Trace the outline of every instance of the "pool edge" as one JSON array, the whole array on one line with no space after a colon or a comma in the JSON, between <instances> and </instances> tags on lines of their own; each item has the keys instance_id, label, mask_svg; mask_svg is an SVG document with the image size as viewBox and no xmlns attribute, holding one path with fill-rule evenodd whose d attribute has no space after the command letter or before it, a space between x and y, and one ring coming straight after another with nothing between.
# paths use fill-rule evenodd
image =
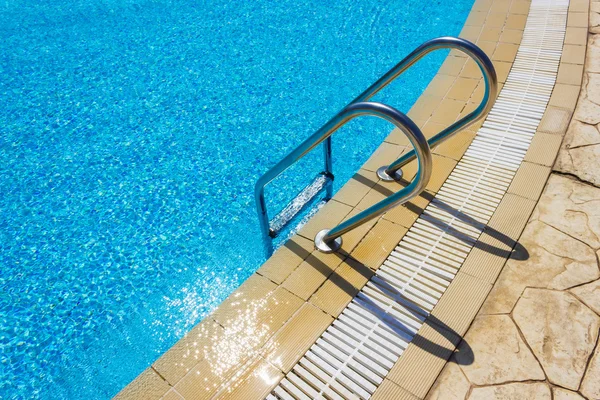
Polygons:
<instances>
[{"instance_id":1,"label":"pool edge","mask_svg":"<svg viewBox=\"0 0 600 400\"><path fill-rule=\"evenodd\" d=\"M315 295L322 289L324 294L332 274L344 264L343 260L316 254L311 249L313 232L320 227L329 227L339 222L357 209L362 209L382 196L381 187L389 189L389 185L379 185L375 180L373 169L392 160L406 150L406 143L393 131L359 171L360 179L352 179L338 193L325 209L318 213L285 247L258 269L251 279L237 290L209 317L199 324L141 375L118 394L118 398L158 398L168 392L179 374L172 374L164 366L177 362L183 354L191 354L189 344L195 332L206 332L210 329L220 330L214 324L221 326L230 325L236 315L242 315L239 307L231 305L241 296L263 300L275 297L278 305L285 304L282 314L266 308L270 321L277 322L264 336L264 341L253 355L240 362L250 368L238 375L233 371L221 374L222 382L248 379L247 371L263 367L267 374L282 375L284 371L264 359L268 356L262 349L276 335L282 336L297 319L314 317L320 321L310 331L302 332L306 338L303 351L297 347L296 352L302 354L312 343L310 337L318 338L340 307L340 302L332 304L328 296ZM393 247L398 242L445 180L472 140L479 125L459 134L434 152L437 163L427 194L415 200L407 207L400 207L396 213L391 212L347 240L348 253L367 267L376 268L376 264L385 259ZM468 100L479 89L475 87L465 100L464 90L454 89L454 84L472 78L474 73L469 66L463 68L466 59L451 53L434 79L409 113L428 136L443 125L453 121L476 104ZM498 35L497 40L478 40L479 44L493 56L499 44L503 44L495 61L501 82L505 80L512 63L510 59L515 43L506 42ZM474 5L460 36L474 41L482 34L483 26L482 9L489 5L488 11L497 4L506 4L506 1L478 1ZM339 274L342 278L354 279L356 292L364 279L352 275L347 267ZM199 355L197 361L175 368L186 373L204 360ZM517 17L502 21L504 27L518 28L521 18ZM305 261L310 257L322 266L322 271L311 271L311 264ZM512 13L508 7L504 16L519 16L523 13ZM516 41L518 33L512 31L513 36L503 39ZM222 333L211 333L208 338L216 338ZM493 34L488 31L485 38L493 39ZM545 146L546 142L540 142L537 147ZM167 395L179 398L175 392ZM313 286L305 284L314 280Z\"/></svg>"}]
</instances>

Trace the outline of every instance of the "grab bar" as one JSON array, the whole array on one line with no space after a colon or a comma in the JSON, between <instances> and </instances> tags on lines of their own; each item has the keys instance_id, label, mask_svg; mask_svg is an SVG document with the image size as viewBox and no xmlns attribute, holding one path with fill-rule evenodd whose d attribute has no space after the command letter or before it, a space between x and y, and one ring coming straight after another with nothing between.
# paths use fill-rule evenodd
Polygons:
<instances>
[{"instance_id":1,"label":"grab bar","mask_svg":"<svg viewBox=\"0 0 600 400\"><path fill-rule=\"evenodd\" d=\"M478 46L462 38L450 37L442 37L427 41L412 52L353 101L364 101L370 98L386 86L423 57L433 51L441 49L456 49L468 55L476 62L482 73L485 85L485 90L483 98L478 107L466 116L455 122L428 140L431 149L449 138L455 133L471 125L490 111L495 101L498 85L496 72L490 59ZM378 178L388 182L401 179L402 175L401 168L415 158L415 151L411 150L389 165L380 167L377 171Z\"/></svg>"},{"instance_id":2,"label":"grab bar","mask_svg":"<svg viewBox=\"0 0 600 400\"><path fill-rule=\"evenodd\" d=\"M337 130L351 120L357 117L369 115L378 117L392 123L406 135L416 151L419 167L417 174L411 183L397 192L332 229L319 232L315 238L315 246L318 250L328 253L338 250L341 246L342 241L340 236L369 220L375 218L391 208L415 197L424 189L430 178L432 167L432 156L426 140L423 134L410 118L397 110L384 104L373 102L357 102L347 106L316 132L297 147L282 160L260 177L255 186L255 196L263 239L270 240L269 231L269 223L264 193L265 186L290 166L332 135ZM272 247L266 251L272 251Z\"/></svg>"},{"instance_id":3,"label":"grab bar","mask_svg":"<svg viewBox=\"0 0 600 400\"><path fill-rule=\"evenodd\" d=\"M440 144L459 130L471 125L490 110L495 100L498 86L496 72L489 58L478 46L464 39L452 37L442 37L427 41L412 52L351 102L341 111L276 165L259 178L255 186L255 198L261 231L268 255L273 251L267 209L264 197L264 187L276 177L319 144L323 142L325 169L322 174L333 180L331 152L331 135L349 120L361 115L373 115L391 122L409 137L413 149L388 166L384 166L378 169L377 174L383 181L392 181L400 179L402 175L401 167L417 157L419 165L419 171L411 184L398 192L347 221L332 229L319 232L315 239L315 247L324 252L336 251L341 245L341 235L397 205L406 202L418 194L426 185L431 173L431 158L430 147ZM475 110L438 133L427 142L418 127L406 116L393 108L380 103L367 101L428 53L439 49L456 49L466 54L476 61L484 77L485 89L483 100ZM331 189L329 185L327 198L331 197Z\"/></svg>"}]
</instances>

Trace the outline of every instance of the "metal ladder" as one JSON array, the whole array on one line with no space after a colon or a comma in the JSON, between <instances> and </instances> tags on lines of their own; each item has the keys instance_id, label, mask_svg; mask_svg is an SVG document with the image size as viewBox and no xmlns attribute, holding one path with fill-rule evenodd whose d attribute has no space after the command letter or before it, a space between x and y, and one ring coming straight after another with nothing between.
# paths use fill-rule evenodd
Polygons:
<instances>
[{"instance_id":1,"label":"metal ladder","mask_svg":"<svg viewBox=\"0 0 600 400\"><path fill-rule=\"evenodd\" d=\"M267 257L273 253L272 239L303 209L303 204L309 203L323 188L327 189L327 201L331 196L331 182L334 178L332 171L331 146L331 135L350 120L360 116L374 116L392 123L406 135L414 148L388 166L383 166L377 170L378 177L385 182L399 180L402 176L401 168L416 157L418 162L418 172L410 184L392 195L333 228L320 231L314 239L315 246L320 252L329 253L339 250L342 244L342 235L398 205L405 203L420 194L428 183L432 170L432 158L430 148L441 143L460 130L474 123L491 109L495 101L498 84L495 70L488 56L476 45L464 39L453 37L440 37L423 43L339 112L318 130L258 179L255 188L255 199L259 220ZM428 53L439 49L456 49L471 57L479 66L485 82L485 91L482 101L475 110L449 126L427 141L421 131L409 117L394 108L384 104L367 101ZM273 225L269 220L264 194L265 186L322 142L324 149L325 167L319 178L300 193L304 200L293 206L288 205L284 208L292 211Z\"/></svg>"}]
</instances>

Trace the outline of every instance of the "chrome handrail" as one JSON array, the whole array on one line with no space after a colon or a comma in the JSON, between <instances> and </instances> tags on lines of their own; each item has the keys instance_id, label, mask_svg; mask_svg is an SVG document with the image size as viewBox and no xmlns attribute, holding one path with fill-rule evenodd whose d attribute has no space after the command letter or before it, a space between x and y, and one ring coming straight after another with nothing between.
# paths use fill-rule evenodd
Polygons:
<instances>
[{"instance_id":1,"label":"chrome handrail","mask_svg":"<svg viewBox=\"0 0 600 400\"><path fill-rule=\"evenodd\" d=\"M490 59L478 46L462 38L450 37L442 37L427 41L412 52L353 101L365 101L377 93L423 57L433 51L441 49L456 49L468 55L476 62L482 73L485 85L485 90L483 98L478 107L466 116L455 122L428 140L430 149L446 140L458 131L471 125L490 111L495 101L498 85L496 72ZM415 151L411 150L389 165L380 167L377 171L378 178L388 182L400 179L402 175L401 168L415 158Z\"/></svg>"},{"instance_id":2,"label":"chrome handrail","mask_svg":"<svg viewBox=\"0 0 600 400\"><path fill-rule=\"evenodd\" d=\"M340 236L369 220L375 218L391 208L415 197L424 189L428 182L431 174L432 156L426 139L420 130L409 117L397 110L387 105L375 102L359 102L348 105L322 127L297 147L282 160L260 177L255 186L255 196L263 238L269 240L269 223L264 193L265 186L293 164L331 136L337 130L351 120L357 117L369 115L378 117L392 123L406 135L416 151L419 167L417 174L411 183L397 192L332 229L319 232L315 238L315 247L323 252L333 252L340 248L342 241ZM268 252L273 250L269 247Z\"/></svg>"},{"instance_id":3,"label":"chrome handrail","mask_svg":"<svg viewBox=\"0 0 600 400\"><path fill-rule=\"evenodd\" d=\"M440 144L459 130L471 125L490 110L496 97L497 87L497 76L491 61L483 51L474 44L464 39L452 37L442 37L427 41L412 52L351 102L341 111L276 165L259 178L255 187L255 197L261 230L264 240L268 240L267 252L271 254L272 248L267 210L264 195L264 187L276 177L320 143L324 144L325 175L332 178L331 135L349 120L361 115L373 115L387 120L392 123L408 136L414 148L388 166L384 166L378 169L377 174L383 181L393 181L401 178L402 174L401 167L417 157L419 162L419 170L411 184L398 192L332 229L319 232L315 239L316 248L325 252L337 251L341 244L340 236L391 208L409 200L418 194L426 185L431 173L431 158L430 147ZM411 119L393 108L380 103L367 101L428 53L439 49L456 49L466 54L475 60L483 75L485 86L484 96L480 104L475 110L443 130L427 141ZM328 198L331 198L331 186L328 186ZM425 141L423 145L421 138Z\"/></svg>"}]
</instances>

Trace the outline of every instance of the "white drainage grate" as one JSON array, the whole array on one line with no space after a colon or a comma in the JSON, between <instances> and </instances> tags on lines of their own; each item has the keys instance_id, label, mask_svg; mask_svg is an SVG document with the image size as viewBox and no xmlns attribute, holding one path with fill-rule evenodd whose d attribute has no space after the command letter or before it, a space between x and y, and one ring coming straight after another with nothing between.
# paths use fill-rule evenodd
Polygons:
<instances>
[{"instance_id":1,"label":"white drainage grate","mask_svg":"<svg viewBox=\"0 0 600 400\"><path fill-rule=\"evenodd\" d=\"M504 195L522 161L544 113L556 80L566 26L568 0L532 0L524 35L511 71L497 101L463 157L435 197L374 276L266 399L369 399L415 335L456 274Z\"/></svg>"}]
</instances>

